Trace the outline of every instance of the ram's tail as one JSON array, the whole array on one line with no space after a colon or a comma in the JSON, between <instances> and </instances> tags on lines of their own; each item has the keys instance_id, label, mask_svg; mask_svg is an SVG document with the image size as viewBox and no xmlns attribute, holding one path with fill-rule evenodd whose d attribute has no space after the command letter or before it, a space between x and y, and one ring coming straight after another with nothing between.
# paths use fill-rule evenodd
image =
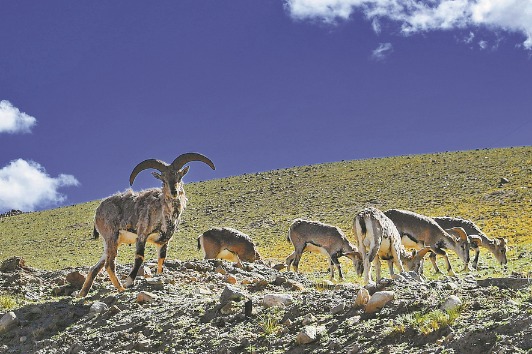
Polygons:
<instances>
[{"instance_id":1,"label":"ram's tail","mask_svg":"<svg viewBox=\"0 0 532 354\"><path fill-rule=\"evenodd\" d=\"M99 235L99 233L96 228L95 226L93 229L93 235L92 233L93 239L98 239Z\"/></svg>"}]
</instances>

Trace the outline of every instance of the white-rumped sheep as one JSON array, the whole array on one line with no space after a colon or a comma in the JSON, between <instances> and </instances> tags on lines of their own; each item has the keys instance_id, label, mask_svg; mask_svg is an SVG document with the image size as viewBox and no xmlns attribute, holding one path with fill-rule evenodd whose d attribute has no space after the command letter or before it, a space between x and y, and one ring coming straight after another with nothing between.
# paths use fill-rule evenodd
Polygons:
<instances>
[{"instance_id":1,"label":"white-rumped sheep","mask_svg":"<svg viewBox=\"0 0 532 354\"><path fill-rule=\"evenodd\" d=\"M126 287L131 286L144 260L145 242L154 243L158 251L158 265L157 272L161 274L166 256L168 244L177 228L182 213L186 206L187 199L184 191L182 178L188 171L189 167L184 165L192 161L201 161L215 169L213 162L205 156L197 153L187 153L179 156L170 164L154 159L145 160L137 165L133 170L130 176L130 186L139 172L148 169L155 169L161 173L153 172L153 176L162 182L162 188L149 189L134 193L131 189L104 199L98 207L95 214L94 236L102 235L104 247L103 256L90 270L79 294L80 297L86 296L91 287L95 277L104 266L113 285L120 291L126 290L116 276L115 267L115 259L120 245L124 243L129 244L136 243L136 255L133 268L125 282Z\"/></svg>"},{"instance_id":2,"label":"white-rumped sheep","mask_svg":"<svg viewBox=\"0 0 532 354\"><path fill-rule=\"evenodd\" d=\"M352 245L347 239L343 232L337 227L316 221L311 221L300 219L294 220L289 229L287 240L292 243L295 249L293 253L286 258L287 270L290 271L290 267L293 263L294 271L298 273L298 266L303 252L313 252L325 255L329 260L329 267L332 280L334 277L334 267L338 268L339 278L343 279L343 276L338 258L344 256L351 259L356 270L361 272L362 266L361 256L356 246Z\"/></svg>"},{"instance_id":3,"label":"white-rumped sheep","mask_svg":"<svg viewBox=\"0 0 532 354\"><path fill-rule=\"evenodd\" d=\"M235 229L223 227L225 228L213 228L208 230L197 238L198 250L201 249L204 254L204 259L225 259L236 263L241 266L241 261L250 262L254 262L262 259L252 239L247 235Z\"/></svg>"},{"instance_id":4,"label":"white-rumped sheep","mask_svg":"<svg viewBox=\"0 0 532 354\"><path fill-rule=\"evenodd\" d=\"M385 215L393 221L402 238L402 242L405 247L420 249L425 246L430 246L432 251L430 258L436 272L441 273L436 262L436 255L442 255L446 261L447 271L450 275L455 275L446 253L444 249L452 249L464 263L464 270L468 269L470 243L468 238L465 234L460 238L456 238L452 236L437 224L432 218L406 210L390 209L385 212Z\"/></svg>"},{"instance_id":5,"label":"white-rumped sheep","mask_svg":"<svg viewBox=\"0 0 532 354\"><path fill-rule=\"evenodd\" d=\"M479 247L483 247L492 253L501 265L506 266L507 262L507 239L502 237L498 237L491 239L485 234L481 230L475 223L470 220L454 217L434 217L433 219L444 229L455 227L460 227L464 229L471 242L471 248L473 248L475 252L475 256L472 263L473 268L477 270L480 251Z\"/></svg>"},{"instance_id":6,"label":"white-rumped sheep","mask_svg":"<svg viewBox=\"0 0 532 354\"><path fill-rule=\"evenodd\" d=\"M381 267L380 260L386 260L388 264L390 275L394 275L393 265L395 264L399 272L403 272L405 268L410 271L414 271L418 273L424 256L431 248L425 248L418 252L415 251L409 254L401 243L401 237L394 223L381 211L373 207L368 207L359 212L355 217L353 223L353 232L358 242L359 251L362 255L364 268L363 273L364 284L368 284L371 280L371 272L372 262L375 266L376 274L376 282L378 283L381 278Z\"/></svg>"}]
</instances>

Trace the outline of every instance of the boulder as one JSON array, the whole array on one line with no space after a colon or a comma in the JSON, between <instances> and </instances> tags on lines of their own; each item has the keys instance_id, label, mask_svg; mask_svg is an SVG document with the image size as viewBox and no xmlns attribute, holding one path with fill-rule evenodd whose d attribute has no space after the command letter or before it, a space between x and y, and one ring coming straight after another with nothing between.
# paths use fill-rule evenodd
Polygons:
<instances>
[{"instance_id":1,"label":"boulder","mask_svg":"<svg viewBox=\"0 0 532 354\"><path fill-rule=\"evenodd\" d=\"M85 276L83 275L78 271L74 271L67 274L65 280L70 284L76 289L80 290L82 288L83 284L85 281Z\"/></svg>"},{"instance_id":2,"label":"boulder","mask_svg":"<svg viewBox=\"0 0 532 354\"><path fill-rule=\"evenodd\" d=\"M14 312L7 312L0 320L0 333L4 333L14 328L19 324L19 320L15 314Z\"/></svg>"},{"instance_id":3,"label":"boulder","mask_svg":"<svg viewBox=\"0 0 532 354\"><path fill-rule=\"evenodd\" d=\"M220 297L220 304L224 304L230 301L238 301L242 300L246 298L246 295L242 293L239 289L230 285L226 285Z\"/></svg>"},{"instance_id":4,"label":"boulder","mask_svg":"<svg viewBox=\"0 0 532 354\"><path fill-rule=\"evenodd\" d=\"M89 316L96 316L107 311L109 309L108 305L104 303L99 301L95 301L91 306L89 310Z\"/></svg>"},{"instance_id":5,"label":"boulder","mask_svg":"<svg viewBox=\"0 0 532 354\"><path fill-rule=\"evenodd\" d=\"M137 296L136 301L141 304L145 303L149 303L154 301L158 299L158 297L157 295L150 292L145 291L141 291Z\"/></svg>"},{"instance_id":6,"label":"boulder","mask_svg":"<svg viewBox=\"0 0 532 354\"><path fill-rule=\"evenodd\" d=\"M355 301L355 306L362 307L366 305L370 299L370 295L368 290L364 288L361 288L358 292Z\"/></svg>"},{"instance_id":7,"label":"boulder","mask_svg":"<svg viewBox=\"0 0 532 354\"><path fill-rule=\"evenodd\" d=\"M372 313L380 311L388 302L394 299L395 293L392 291L381 291L373 294L366 305L365 310L366 313Z\"/></svg>"},{"instance_id":8,"label":"boulder","mask_svg":"<svg viewBox=\"0 0 532 354\"><path fill-rule=\"evenodd\" d=\"M440 309L447 312L457 310L462 304L462 303L461 299L454 295L450 295L444 302L440 307Z\"/></svg>"},{"instance_id":9,"label":"boulder","mask_svg":"<svg viewBox=\"0 0 532 354\"><path fill-rule=\"evenodd\" d=\"M302 324L305 326L309 325L313 323L317 322L317 321L316 317L312 314L308 313L303 319Z\"/></svg>"},{"instance_id":10,"label":"boulder","mask_svg":"<svg viewBox=\"0 0 532 354\"><path fill-rule=\"evenodd\" d=\"M311 343L317 340L325 330L325 326L319 326L310 325L306 326L300 331L296 337L296 343L300 345L307 344Z\"/></svg>"},{"instance_id":11,"label":"boulder","mask_svg":"<svg viewBox=\"0 0 532 354\"><path fill-rule=\"evenodd\" d=\"M281 306L285 306L289 305L293 302L293 298L292 295L288 294L265 294L263 300L263 305L268 308L268 307Z\"/></svg>"}]
</instances>

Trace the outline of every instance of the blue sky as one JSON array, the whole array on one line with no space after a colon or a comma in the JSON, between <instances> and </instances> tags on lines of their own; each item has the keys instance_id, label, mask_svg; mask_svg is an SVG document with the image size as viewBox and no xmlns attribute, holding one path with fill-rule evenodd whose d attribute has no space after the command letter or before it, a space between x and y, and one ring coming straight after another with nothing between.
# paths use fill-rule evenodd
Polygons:
<instances>
[{"instance_id":1,"label":"blue sky","mask_svg":"<svg viewBox=\"0 0 532 354\"><path fill-rule=\"evenodd\" d=\"M532 0L298 0L164 1L152 2L130 1L95 2L83 1L0 1L0 212L14 208L29 211L95 200L128 188L128 176L135 165L146 158L158 158L169 162L182 152L202 152L216 163L216 171L201 163L193 163L185 181L189 182L295 166L343 160L482 148L530 145L532 138ZM158 181L146 172L135 180L134 190L158 185Z\"/></svg>"}]
</instances>

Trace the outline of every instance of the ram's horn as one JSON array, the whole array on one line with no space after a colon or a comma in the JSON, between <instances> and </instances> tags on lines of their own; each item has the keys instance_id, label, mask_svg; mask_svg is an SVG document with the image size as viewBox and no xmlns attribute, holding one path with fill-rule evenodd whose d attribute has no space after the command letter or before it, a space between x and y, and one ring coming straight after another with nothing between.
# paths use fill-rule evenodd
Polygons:
<instances>
[{"instance_id":1,"label":"ram's horn","mask_svg":"<svg viewBox=\"0 0 532 354\"><path fill-rule=\"evenodd\" d=\"M154 159L149 159L141 162L134 168L130 176L130 185L133 185L133 183L137 175L137 174L146 169L148 169L152 168L157 170L161 172L164 172L169 166L168 164L160 160Z\"/></svg>"},{"instance_id":2,"label":"ram's horn","mask_svg":"<svg viewBox=\"0 0 532 354\"><path fill-rule=\"evenodd\" d=\"M214 170L215 170L215 166L214 164L210 159L203 155L199 153L186 153L179 156L172 162L171 166L174 170L178 171L180 169L187 163L193 161L198 161L203 162L209 166Z\"/></svg>"}]
</instances>

